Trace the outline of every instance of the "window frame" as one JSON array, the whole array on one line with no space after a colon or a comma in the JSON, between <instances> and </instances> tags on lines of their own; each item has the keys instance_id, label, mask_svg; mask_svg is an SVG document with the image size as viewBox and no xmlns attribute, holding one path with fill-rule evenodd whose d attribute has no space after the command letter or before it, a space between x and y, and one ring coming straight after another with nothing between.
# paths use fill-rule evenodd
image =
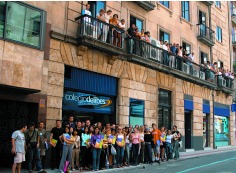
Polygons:
<instances>
[{"instance_id":1,"label":"window frame","mask_svg":"<svg viewBox=\"0 0 236 173\"><path fill-rule=\"evenodd\" d=\"M28 47L40 50L44 50L46 33L46 20L47 14L45 10L41 9L31 5L24 2L14 1L6 1L5 9L6 7L5 15L4 28L3 37L0 37L0 39L2 39L11 42ZM40 18L40 25L39 42L39 46L35 46L30 44L15 40L11 39L6 37L6 27L8 20L7 21L8 15L8 9L7 7L9 2L11 3L15 3L29 9L34 10L38 12L40 12L41 17Z\"/></svg>"},{"instance_id":2,"label":"window frame","mask_svg":"<svg viewBox=\"0 0 236 173\"><path fill-rule=\"evenodd\" d=\"M160 4L169 9L170 9L170 1L159 1ZM168 4L165 4L166 3ZM166 5L167 5L167 6L166 7Z\"/></svg>"},{"instance_id":3,"label":"window frame","mask_svg":"<svg viewBox=\"0 0 236 173\"><path fill-rule=\"evenodd\" d=\"M170 40L171 34L170 33L165 31L166 30L160 29L159 30L159 40L162 41L163 41L164 44L164 41L167 41L165 40L161 40L161 32L165 33L164 34L165 36L165 34L169 35L169 39L168 41L167 39L168 43L170 43L171 38Z\"/></svg>"},{"instance_id":4,"label":"window frame","mask_svg":"<svg viewBox=\"0 0 236 173\"><path fill-rule=\"evenodd\" d=\"M157 112L158 116L158 128L159 126L163 126L166 124L163 124L163 119L164 121L163 115L164 117L163 113L164 109L168 109L169 113L168 118L168 127L165 128L171 128L172 117L171 114L172 116L171 110L172 112L172 101L171 103L172 92L170 90L166 90L161 88L159 88L158 93L158 114ZM169 104L160 104L160 92L167 92L168 94L168 100ZM161 116L162 121L161 123L159 122L160 116L159 118L159 113L160 109L162 112L162 118Z\"/></svg>"},{"instance_id":5,"label":"window frame","mask_svg":"<svg viewBox=\"0 0 236 173\"><path fill-rule=\"evenodd\" d=\"M208 54L202 51L200 51L200 59L199 57L200 61L200 64L204 64L204 57L205 59L204 55L206 55L206 63L208 60ZM202 58L203 58L203 62L202 63ZM202 56L203 53L203 57Z\"/></svg>"},{"instance_id":6,"label":"window frame","mask_svg":"<svg viewBox=\"0 0 236 173\"><path fill-rule=\"evenodd\" d=\"M190 2L188 1L181 1L181 17L187 21L190 22L191 21L190 18ZM186 11L185 7L185 3L188 3L188 8ZM188 13L187 16L188 14L188 19L186 19L186 12L188 12Z\"/></svg>"},{"instance_id":7,"label":"window frame","mask_svg":"<svg viewBox=\"0 0 236 173\"><path fill-rule=\"evenodd\" d=\"M214 3L217 8L221 9L221 1L215 1Z\"/></svg>"},{"instance_id":8,"label":"window frame","mask_svg":"<svg viewBox=\"0 0 236 173\"><path fill-rule=\"evenodd\" d=\"M140 28L138 27L140 33L143 28L144 30L144 20L141 19L131 14L130 13L130 20L131 18L131 17L134 18L135 18L135 24L137 28L137 20L141 22L142 22L142 28ZM131 19L130 21L130 28L132 26L131 22Z\"/></svg>"},{"instance_id":9,"label":"window frame","mask_svg":"<svg viewBox=\"0 0 236 173\"><path fill-rule=\"evenodd\" d=\"M218 26L216 26L216 40L221 43L223 42L222 33L222 28ZM220 30L220 34L219 32Z\"/></svg>"},{"instance_id":10,"label":"window frame","mask_svg":"<svg viewBox=\"0 0 236 173\"><path fill-rule=\"evenodd\" d=\"M94 17L92 12L91 10L92 17L96 18L96 17L99 12L98 10L97 12L97 6L98 2L101 2L99 3L103 2L104 4L104 9L106 12L106 1L92 1L88 1L88 3L90 6L91 7L93 3L95 7L95 12Z\"/></svg>"},{"instance_id":11,"label":"window frame","mask_svg":"<svg viewBox=\"0 0 236 173\"><path fill-rule=\"evenodd\" d=\"M129 98L129 126L130 124L131 120L130 122L131 118L131 117L135 117L130 115L132 114L130 114L131 112L131 108L130 103L132 99L135 100L142 101L143 103L143 118L142 116L143 120L143 124L142 125L146 124L145 123L145 100L133 98Z\"/></svg>"},{"instance_id":12,"label":"window frame","mask_svg":"<svg viewBox=\"0 0 236 173\"><path fill-rule=\"evenodd\" d=\"M190 49L188 54L192 53L192 45L189 43L183 40L182 41L182 45L183 49L187 50L186 49L187 46L184 47L184 43L186 45L189 45Z\"/></svg>"}]
</instances>

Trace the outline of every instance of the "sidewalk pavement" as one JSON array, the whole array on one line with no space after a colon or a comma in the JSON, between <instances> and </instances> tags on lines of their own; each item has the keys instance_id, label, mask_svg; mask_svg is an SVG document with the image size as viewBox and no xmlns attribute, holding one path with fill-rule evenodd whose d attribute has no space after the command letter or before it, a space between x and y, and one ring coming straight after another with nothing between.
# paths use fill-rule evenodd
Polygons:
<instances>
[{"instance_id":1,"label":"sidewalk pavement","mask_svg":"<svg viewBox=\"0 0 236 173\"><path fill-rule=\"evenodd\" d=\"M203 149L205 150L194 151L180 152L180 158L177 160L170 160L170 162L177 162L182 160L194 158L204 156L210 155L218 153L222 153L224 152L236 150L236 146L228 146L224 147L218 147L217 149L207 148ZM121 168L117 168L105 170L95 171L98 172L106 173L111 172L125 172L125 170L134 169L142 167L146 166L144 165L146 164L141 164L137 166L132 166ZM0 167L0 172L3 173L11 173L11 169L4 168L3 171ZM59 172L58 168L57 170L46 169L47 173L59 173ZM21 173L28 173L28 171L26 170L22 170ZM79 173L80 171L76 170L71 173ZM93 172L91 171L86 171L86 173ZM33 173L37 173L35 170ZM158 163L154 163L154 165L156 164ZM82 171L83 172L85 173L85 171Z\"/></svg>"}]
</instances>

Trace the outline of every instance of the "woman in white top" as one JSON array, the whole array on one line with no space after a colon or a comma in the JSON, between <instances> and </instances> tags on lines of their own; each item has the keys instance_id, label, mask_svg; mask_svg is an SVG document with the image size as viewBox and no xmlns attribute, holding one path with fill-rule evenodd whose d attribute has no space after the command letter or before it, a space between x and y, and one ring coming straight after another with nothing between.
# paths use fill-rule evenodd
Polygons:
<instances>
[{"instance_id":1,"label":"woman in white top","mask_svg":"<svg viewBox=\"0 0 236 173\"><path fill-rule=\"evenodd\" d=\"M129 127L125 127L125 157L126 163L125 161L125 166L128 166L130 163L130 147L131 149L130 144L130 132Z\"/></svg>"},{"instance_id":2,"label":"woman in white top","mask_svg":"<svg viewBox=\"0 0 236 173\"><path fill-rule=\"evenodd\" d=\"M78 134L77 130L74 130L73 132L73 136L75 140L72 146L73 149L72 154L71 163L72 171L76 170L75 169L74 165L74 161L76 158L76 165L79 170L79 160L80 144L80 136L78 136L77 132Z\"/></svg>"},{"instance_id":3,"label":"woman in white top","mask_svg":"<svg viewBox=\"0 0 236 173\"><path fill-rule=\"evenodd\" d=\"M123 40L122 36L121 31L117 31L117 35L118 41L117 46L119 47L123 47L123 46L122 42L123 44ZM123 30L125 30L125 21L123 18L120 23L118 25L119 28Z\"/></svg>"},{"instance_id":4,"label":"woman in white top","mask_svg":"<svg viewBox=\"0 0 236 173\"><path fill-rule=\"evenodd\" d=\"M103 25L102 29L103 27L102 34L102 40L103 42L107 42L107 38L109 27L108 25L103 24ZM112 15L112 11L110 10L109 10L105 13L104 14L104 21L108 24L109 24L109 20L112 18L111 13Z\"/></svg>"},{"instance_id":5,"label":"woman in white top","mask_svg":"<svg viewBox=\"0 0 236 173\"><path fill-rule=\"evenodd\" d=\"M139 135L141 145L140 154L140 163L144 163L145 155L145 148L144 133L144 126L140 126Z\"/></svg>"},{"instance_id":6,"label":"woman in white top","mask_svg":"<svg viewBox=\"0 0 236 173\"><path fill-rule=\"evenodd\" d=\"M173 136L171 130L168 130L166 137L166 153L167 157L166 160L167 162L171 157L172 159L171 155L172 157L172 142Z\"/></svg>"},{"instance_id":7,"label":"woman in white top","mask_svg":"<svg viewBox=\"0 0 236 173\"><path fill-rule=\"evenodd\" d=\"M105 15L105 10L103 9L102 8L99 12L98 16L97 14L97 19L102 20L100 21L106 22ZM98 39L102 39L102 36L101 38L103 30L103 25L105 25L101 22L98 22L97 25L99 34L98 35Z\"/></svg>"}]
</instances>

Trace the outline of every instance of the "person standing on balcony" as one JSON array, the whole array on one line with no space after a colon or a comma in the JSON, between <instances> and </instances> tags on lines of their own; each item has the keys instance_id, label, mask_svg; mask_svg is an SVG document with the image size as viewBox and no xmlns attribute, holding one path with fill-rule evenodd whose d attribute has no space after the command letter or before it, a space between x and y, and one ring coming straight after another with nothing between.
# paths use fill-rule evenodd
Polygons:
<instances>
[{"instance_id":1,"label":"person standing on balcony","mask_svg":"<svg viewBox=\"0 0 236 173\"><path fill-rule=\"evenodd\" d=\"M122 45L123 42L123 40L122 33L124 32L119 31L117 32L118 40L118 47L123 47L123 43ZM125 30L125 21L123 18L120 23L118 25L119 28L123 30Z\"/></svg>"},{"instance_id":2,"label":"person standing on balcony","mask_svg":"<svg viewBox=\"0 0 236 173\"><path fill-rule=\"evenodd\" d=\"M163 64L168 66L169 64L169 59L168 50L167 43L168 45L167 41L164 41L164 45L163 43L162 48L164 49L163 54Z\"/></svg>"},{"instance_id":3,"label":"person standing on balcony","mask_svg":"<svg viewBox=\"0 0 236 173\"><path fill-rule=\"evenodd\" d=\"M82 15L87 15L91 16L91 12L89 11L90 7L90 4L86 4L86 9L84 10L82 10ZM88 17L84 17L84 21L90 23L91 21L92 20Z\"/></svg>"},{"instance_id":4,"label":"person standing on balcony","mask_svg":"<svg viewBox=\"0 0 236 173\"><path fill-rule=\"evenodd\" d=\"M112 40L114 46L117 46L117 40L118 36L117 33L117 29L113 27L111 30L112 32L112 38L113 42ZM115 14L114 13L113 18L111 18L109 22L111 23L109 24L116 26L114 27L118 27L119 21L118 20L118 16L119 15Z\"/></svg>"},{"instance_id":5,"label":"person standing on balcony","mask_svg":"<svg viewBox=\"0 0 236 173\"><path fill-rule=\"evenodd\" d=\"M193 67L192 62L194 62L194 52L190 53L187 57L187 63L190 67L190 74L193 74Z\"/></svg>"},{"instance_id":6,"label":"person standing on balcony","mask_svg":"<svg viewBox=\"0 0 236 173\"><path fill-rule=\"evenodd\" d=\"M98 39L100 39L104 42L107 40L104 39L103 28L106 27L105 24L99 22L97 23L98 27L97 25L98 29ZM100 9L98 16L97 14L97 19L98 19L104 22L106 21L105 18L105 10L104 9Z\"/></svg>"},{"instance_id":7,"label":"person standing on balcony","mask_svg":"<svg viewBox=\"0 0 236 173\"><path fill-rule=\"evenodd\" d=\"M176 50L176 46L174 42L171 47L170 45L170 49L171 55L169 56L170 58L170 66L173 68L175 68L175 60Z\"/></svg>"},{"instance_id":8,"label":"person standing on balcony","mask_svg":"<svg viewBox=\"0 0 236 173\"><path fill-rule=\"evenodd\" d=\"M133 54L134 46L134 40L133 40L135 36L135 31L136 25L134 24L132 24L130 28L126 31L126 33L128 37L127 36L128 40L128 50L130 54Z\"/></svg>"},{"instance_id":9,"label":"person standing on balcony","mask_svg":"<svg viewBox=\"0 0 236 173\"><path fill-rule=\"evenodd\" d=\"M110 36L111 38L111 33L107 31L109 31L109 26L107 25L103 27L103 31L105 42L107 42L111 43ZM108 25L110 21L110 20L112 17L111 13L112 15L112 10L108 10L104 15L105 17L105 21ZM108 40L107 38L108 36Z\"/></svg>"}]
</instances>

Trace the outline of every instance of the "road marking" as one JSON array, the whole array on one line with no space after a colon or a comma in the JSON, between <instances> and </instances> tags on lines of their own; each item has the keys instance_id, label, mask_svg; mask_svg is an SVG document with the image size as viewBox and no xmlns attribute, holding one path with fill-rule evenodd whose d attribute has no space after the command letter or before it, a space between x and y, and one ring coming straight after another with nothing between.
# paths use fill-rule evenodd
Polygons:
<instances>
[{"instance_id":1,"label":"road marking","mask_svg":"<svg viewBox=\"0 0 236 173\"><path fill-rule=\"evenodd\" d=\"M178 173L183 173L197 169L209 166L217 164L223 162L236 159L236 157L232 158L219 161L204 165L192 168L177 172Z\"/></svg>"}]
</instances>

